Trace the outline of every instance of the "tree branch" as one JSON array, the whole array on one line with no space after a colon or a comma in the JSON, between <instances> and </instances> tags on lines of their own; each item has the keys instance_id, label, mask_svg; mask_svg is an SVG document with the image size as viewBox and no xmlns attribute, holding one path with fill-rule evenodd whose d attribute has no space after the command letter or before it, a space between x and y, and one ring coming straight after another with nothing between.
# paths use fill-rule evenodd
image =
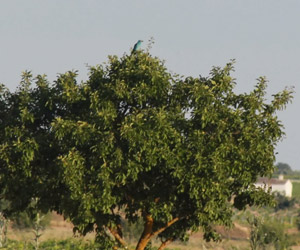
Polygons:
<instances>
[{"instance_id":1,"label":"tree branch","mask_svg":"<svg viewBox=\"0 0 300 250\"><path fill-rule=\"evenodd\" d=\"M179 217L177 217L175 218L170 221L163 227L152 233L151 236L155 236L162 232L173 224L179 220Z\"/></svg>"},{"instance_id":2,"label":"tree branch","mask_svg":"<svg viewBox=\"0 0 300 250\"><path fill-rule=\"evenodd\" d=\"M159 250L163 250L169 243L173 242L173 238L170 238L170 239L163 241L159 248L157 249Z\"/></svg>"},{"instance_id":3,"label":"tree branch","mask_svg":"<svg viewBox=\"0 0 300 250\"><path fill-rule=\"evenodd\" d=\"M108 227L108 228L110 232L121 245L126 249L128 248L127 245L127 244L122 238L117 231L112 229L113 228Z\"/></svg>"},{"instance_id":4,"label":"tree branch","mask_svg":"<svg viewBox=\"0 0 300 250\"><path fill-rule=\"evenodd\" d=\"M162 232L180 219L177 217L168 222L165 226L161 228L154 232L152 232L153 226L154 221L151 215L148 214L144 216L146 221L145 220L144 230L142 235L140 239L136 248L136 250L143 250L149 241L153 236L157 236L158 234Z\"/></svg>"}]
</instances>

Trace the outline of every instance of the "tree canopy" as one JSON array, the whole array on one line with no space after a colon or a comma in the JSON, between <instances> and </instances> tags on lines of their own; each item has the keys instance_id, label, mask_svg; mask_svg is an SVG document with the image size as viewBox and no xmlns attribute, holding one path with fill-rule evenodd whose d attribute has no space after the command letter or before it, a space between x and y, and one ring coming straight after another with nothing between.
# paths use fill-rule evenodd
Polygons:
<instances>
[{"instance_id":1,"label":"tree canopy","mask_svg":"<svg viewBox=\"0 0 300 250\"><path fill-rule=\"evenodd\" d=\"M125 219L132 224L139 218L143 218L144 226L135 249L142 250L155 236L162 240L161 250L168 243L178 239L186 241L189 233L202 228L205 239L218 239L213 225L230 225L233 208L243 209L248 205L262 205L271 201L271 196L253 185L258 176L271 175L274 170L274 148L283 135L283 126L276 116L277 111L283 109L291 99L292 91L287 89L274 95L272 101L266 102L267 81L260 77L251 93L238 94L234 92L235 80L231 75L233 63L229 63L223 68L213 67L208 77L183 77L169 73L161 60L144 51L138 51L132 55L110 56L106 64L90 67L88 81L77 83L77 71L60 74L54 84L50 84L44 76L40 75L34 78L30 72L25 72L16 92L10 92L2 85L0 99L0 183L2 197L10 202L10 207L4 211L8 214L26 209L34 198L42 211L52 210L62 214L74 224L75 230L83 234L96 230L99 241L103 242L103 249L127 245L122 235L121 219Z\"/></svg>"},{"instance_id":2,"label":"tree canopy","mask_svg":"<svg viewBox=\"0 0 300 250\"><path fill-rule=\"evenodd\" d=\"M289 164L280 162L276 164L276 173L281 174L291 174L293 171Z\"/></svg>"}]
</instances>

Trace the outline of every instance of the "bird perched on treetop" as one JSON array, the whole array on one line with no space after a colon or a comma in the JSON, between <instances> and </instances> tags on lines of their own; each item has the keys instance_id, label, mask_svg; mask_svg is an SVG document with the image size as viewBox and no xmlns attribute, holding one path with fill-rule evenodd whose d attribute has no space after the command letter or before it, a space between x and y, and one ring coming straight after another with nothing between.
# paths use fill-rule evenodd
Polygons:
<instances>
[{"instance_id":1,"label":"bird perched on treetop","mask_svg":"<svg viewBox=\"0 0 300 250\"><path fill-rule=\"evenodd\" d=\"M139 49L140 48L143 41L142 40L138 40L137 43L136 42L133 48L132 53L133 53Z\"/></svg>"}]
</instances>

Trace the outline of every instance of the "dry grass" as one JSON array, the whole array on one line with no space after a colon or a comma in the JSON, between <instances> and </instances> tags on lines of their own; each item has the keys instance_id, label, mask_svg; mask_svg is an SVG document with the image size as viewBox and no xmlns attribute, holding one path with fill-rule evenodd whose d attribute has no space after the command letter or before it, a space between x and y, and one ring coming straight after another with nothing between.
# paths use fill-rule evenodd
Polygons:
<instances>
[{"instance_id":1,"label":"dry grass","mask_svg":"<svg viewBox=\"0 0 300 250\"><path fill-rule=\"evenodd\" d=\"M53 213L50 225L43 231L40 240L43 241L50 240L48 239L62 240L74 237L73 230L73 225L69 222L65 221L62 216L57 214ZM33 231L29 229L27 230L23 230L13 229L10 225L8 228L8 232L7 236L9 239L25 241L25 242L30 241L32 240L34 236ZM89 240L94 238L94 234L89 234L84 238L88 240Z\"/></svg>"}]
</instances>

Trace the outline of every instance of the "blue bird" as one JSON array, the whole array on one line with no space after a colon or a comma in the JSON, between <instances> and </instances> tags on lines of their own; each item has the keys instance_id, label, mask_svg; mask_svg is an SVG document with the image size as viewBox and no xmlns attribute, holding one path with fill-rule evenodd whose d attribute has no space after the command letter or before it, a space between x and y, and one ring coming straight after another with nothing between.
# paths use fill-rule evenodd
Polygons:
<instances>
[{"instance_id":1,"label":"blue bird","mask_svg":"<svg viewBox=\"0 0 300 250\"><path fill-rule=\"evenodd\" d=\"M133 48L132 53L136 52L141 46L141 45L143 41L142 40L138 40L137 43L136 42Z\"/></svg>"}]
</instances>

